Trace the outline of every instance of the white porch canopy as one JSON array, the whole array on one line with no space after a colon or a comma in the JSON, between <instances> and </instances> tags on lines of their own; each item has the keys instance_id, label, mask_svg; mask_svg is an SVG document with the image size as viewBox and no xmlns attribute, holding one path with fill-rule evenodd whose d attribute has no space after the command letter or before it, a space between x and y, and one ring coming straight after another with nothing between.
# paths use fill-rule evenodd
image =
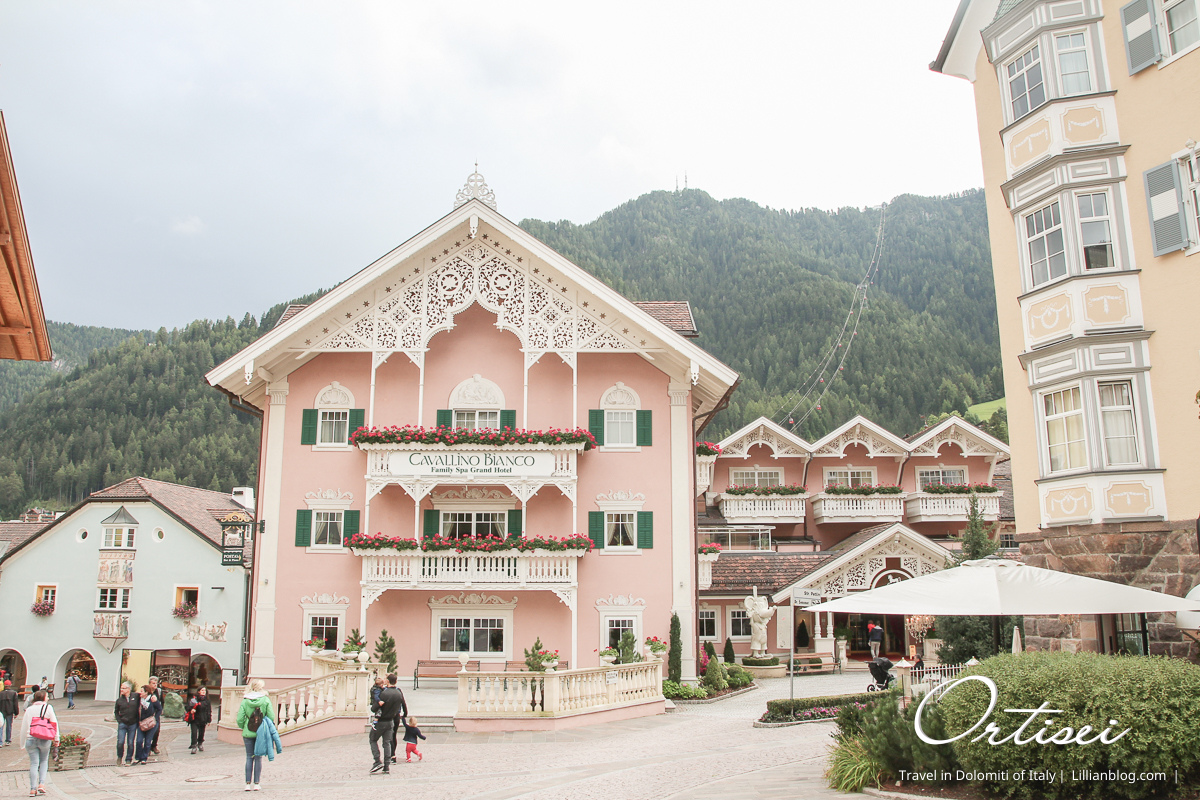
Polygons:
<instances>
[{"instance_id":1,"label":"white porch canopy","mask_svg":"<svg viewBox=\"0 0 1200 800\"><path fill-rule=\"evenodd\" d=\"M811 611L949 616L989 616L1067 614L1076 615L1200 611L1200 599L1191 600L1144 589L1068 573L1034 567L1009 560L986 559L965 562L960 566L807 607Z\"/></svg>"}]
</instances>

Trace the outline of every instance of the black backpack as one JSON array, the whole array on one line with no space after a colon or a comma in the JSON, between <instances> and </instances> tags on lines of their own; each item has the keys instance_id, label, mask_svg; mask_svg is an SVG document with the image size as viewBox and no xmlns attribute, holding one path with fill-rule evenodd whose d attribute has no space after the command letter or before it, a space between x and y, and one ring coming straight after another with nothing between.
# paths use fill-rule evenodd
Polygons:
<instances>
[{"instance_id":1,"label":"black backpack","mask_svg":"<svg viewBox=\"0 0 1200 800\"><path fill-rule=\"evenodd\" d=\"M263 722L264 716L260 707L255 707L247 722L247 729L252 732L257 732Z\"/></svg>"}]
</instances>

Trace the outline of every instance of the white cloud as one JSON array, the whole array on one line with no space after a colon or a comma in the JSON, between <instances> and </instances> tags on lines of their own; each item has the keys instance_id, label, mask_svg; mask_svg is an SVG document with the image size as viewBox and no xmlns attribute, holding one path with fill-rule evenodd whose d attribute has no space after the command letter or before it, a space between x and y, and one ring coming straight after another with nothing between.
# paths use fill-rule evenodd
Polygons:
<instances>
[{"instance_id":1,"label":"white cloud","mask_svg":"<svg viewBox=\"0 0 1200 800\"><path fill-rule=\"evenodd\" d=\"M170 229L172 233L184 236L195 236L203 232L207 227L201 218L195 215L184 217L177 217L173 219L170 224Z\"/></svg>"}]
</instances>

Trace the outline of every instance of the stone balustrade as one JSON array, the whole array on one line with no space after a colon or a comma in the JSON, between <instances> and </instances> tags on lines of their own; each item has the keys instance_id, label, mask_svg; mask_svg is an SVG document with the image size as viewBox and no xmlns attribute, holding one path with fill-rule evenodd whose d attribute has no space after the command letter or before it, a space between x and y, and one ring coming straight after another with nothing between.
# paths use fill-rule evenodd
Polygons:
<instances>
[{"instance_id":1,"label":"stone balustrade","mask_svg":"<svg viewBox=\"0 0 1200 800\"><path fill-rule=\"evenodd\" d=\"M607 711L645 704L663 703L662 685L664 661L658 657L646 661L627 664L551 672L459 672L458 677L458 712L455 719L491 719L552 718Z\"/></svg>"}]
</instances>

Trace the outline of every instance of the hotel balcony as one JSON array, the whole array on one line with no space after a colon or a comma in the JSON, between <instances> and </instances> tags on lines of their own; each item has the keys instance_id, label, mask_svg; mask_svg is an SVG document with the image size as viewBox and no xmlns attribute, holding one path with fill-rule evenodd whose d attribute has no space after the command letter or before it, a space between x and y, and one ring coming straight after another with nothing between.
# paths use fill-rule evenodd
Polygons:
<instances>
[{"instance_id":1,"label":"hotel balcony","mask_svg":"<svg viewBox=\"0 0 1200 800\"><path fill-rule=\"evenodd\" d=\"M464 589L513 590L534 589L557 590L575 589L578 585L578 563L587 550L474 552L460 553L453 551L402 551L351 549L362 558L362 586L380 589L400 589L460 590Z\"/></svg>"},{"instance_id":2,"label":"hotel balcony","mask_svg":"<svg viewBox=\"0 0 1200 800\"><path fill-rule=\"evenodd\" d=\"M905 494L853 495L833 495L821 493L811 497L813 517L816 524L842 523L882 523L903 521Z\"/></svg>"},{"instance_id":3,"label":"hotel balcony","mask_svg":"<svg viewBox=\"0 0 1200 800\"><path fill-rule=\"evenodd\" d=\"M971 495L959 494L939 494L911 493L905 499L907 521L911 523L934 522L967 522ZM994 522L999 516L1000 493L976 494L979 510L985 520Z\"/></svg>"},{"instance_id":4,"label":"hotel balcony","mask_svg":"<svg viewBox=\"0 0 1200 800\"><path fill-rule=\"evenodd\" d=\"M717 500L722 516L732 524L774 524L803 523L805 516L805 503L808 496L803 494L795 495L733 495L722 493Z\"/></svg>"}]
</instances>

